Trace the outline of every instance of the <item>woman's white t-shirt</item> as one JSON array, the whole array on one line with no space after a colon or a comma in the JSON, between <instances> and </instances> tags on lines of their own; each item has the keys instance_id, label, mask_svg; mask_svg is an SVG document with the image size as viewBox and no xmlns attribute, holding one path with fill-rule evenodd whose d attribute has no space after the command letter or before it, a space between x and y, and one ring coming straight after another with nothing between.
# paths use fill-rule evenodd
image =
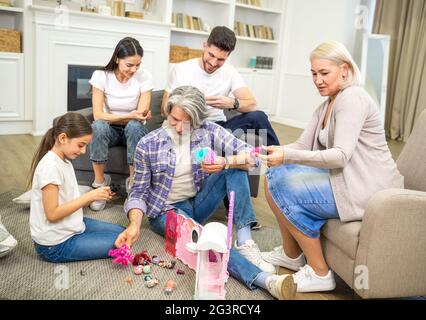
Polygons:
<instances>
[{"instance_id":1,"label":"woman's white t-shirt","mask_svg":"<svg viewBox=\"0 0 426 320\"><path fill-rule=\"evenodd\" d=\"M78 185L73 167L70 161L61 159L56 153L49 151L40 161L37 166L33 178L32 185L30 215L30 224L31 236L34 241L40 245L49 246L57 245L64 242L74 235L85 232L85 225L83 221L83 210L79 209L70 215L57 222L52 223L47 220L44 209L42 195L42 189L49 184L57 185L59 189L58 204L59 205L72 201L80 197Z\"/></svg>"},{"instance_id":2,"label":"woman's white t-shirt","mask_svg":"<svg viewBox=\"0 0 426 320\"><path fill-rule=\"evenodd\" d=\"M121 115L126 114L137 109L140 94L153 89L152 77L151 73L143 69L140 69L125 84L118 81L114 72L111 71L95 70L89 82L92 86L104 92L105 98L104 111L112 114Z\"/></svg>"},{"instance_id":3,"label":"woman's white t-shirt","mask_svg":"<svg viewBox=\"0 0 426 320\"><path fill-rule=\"evenodd\" d=\"M194 58L177 64L173 66L169 74L166 91L170 93L179 86L192 86L197 88L206 96L228 96L237 90L246 86L242 77L234 67L230 64L226 63L221 67L211 74L207 73L200 67L198 58ZM218 121L226 121L226 117L222 109L209 106L207 106L208 112L209 113L208 120L215 122Z\"/></svg>"}]
</instances>

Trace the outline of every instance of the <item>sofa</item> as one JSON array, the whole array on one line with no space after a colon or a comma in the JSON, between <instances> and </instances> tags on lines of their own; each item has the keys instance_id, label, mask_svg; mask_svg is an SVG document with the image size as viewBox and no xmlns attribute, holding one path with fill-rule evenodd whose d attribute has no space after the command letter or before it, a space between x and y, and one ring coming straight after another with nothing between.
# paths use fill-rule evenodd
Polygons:
<instances>
[{"instance_id":1,"label":"sofa","mask_svg":"<svg viewBox=\"0 0 426 320\"><path fill-rule=\"evenodd\" d=\"M405 179L405 189L392 189L384 190L373 195L368 204L362 221L343 223L338 220L330 220L322 229L322 246L326 260L333 271L341 278L361 297L366 299L375 298L388 298L422 296L426 295L426 142L426 109L420 116L410 137L397 161L398 168Z\"/></svg>"},{"instance_id":2,"label":"sofa","mask_svg":"<svg viewBox=\"0 0 426 320\"><path fill-rule=\"evenodd\" d=\"M129 174L129 170L126 158L126 150L124 146L117 146L109 148L108 161L106 164L105 173L111 176L113 185L119 194L125 195L125 180ZM85 154L72 161L76 174L79 185L91 185L94 179L94 175L91 161L90 160L90 145L89 145ZM152 119L146 123L149 131L155 130L161 126L164 120L164 119L161 115L161 104L164 91L163 90L153 91L150 108L152 113ZM252 197L257 197L258 193L260 176L258 170L257 170L256 174L250 174L249 179L250 189ZM93 119L92 107L77 111L87 117L92 123ZM246 141L256 141L256 145L261 145L261 141L259 141L259 137L249 137ZM227 117L231 117L235 114L230 113L226 113ZM238 137L242 139L246 137Z\"/></svg>"}]
</instances>

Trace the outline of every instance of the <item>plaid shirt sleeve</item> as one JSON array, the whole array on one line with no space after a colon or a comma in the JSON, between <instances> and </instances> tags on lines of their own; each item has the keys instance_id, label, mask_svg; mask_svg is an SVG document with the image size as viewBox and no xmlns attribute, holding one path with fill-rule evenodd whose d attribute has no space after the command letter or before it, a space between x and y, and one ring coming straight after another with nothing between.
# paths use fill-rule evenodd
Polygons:
<instances>
[{"instance_id":1,"label":"plaid shirt sleeve","mask_svg":"<svg viewBox=\"0 0 426 320\"><path fill-rule=\"evenodd\" d=\"M222 150L224 151L226 156L236 155L242 153L246 153L251 154L253 147L241 140L237 138L228 130L220 126L215 124L211 124L212 126L211 130L213 131L213 136L214 142L213 144L215 149ZM255 167L258 167L260 165L260 161L255 157Z\"/></svg>"},{"instance_id":2,"label":"plaid shirt sleeve","mask_svg":"<svg viewBox=\"0 0 426 320\"><path fill-rule=\"evenodd\" d=\"M212 131L213 129L214 145L215 149L218 148L224 151L226 156L234 155L239 154L245 152L250 154L252 147L243 141L235 137L231 132L224 128L220 126L215 124L210 124L213 126Z\"/></svg>"},{"instance_id":3,"label":"plaid shirt sleeve","mask_svg":"<svg viewBox=\"0 0 426 320\"><path fill-rule=\"evenodd\" d=\"M136 149L134 163L135 172L133 184L129 195L124 205L124 210L128 216L128 214L131 209L140 209L145 215L147 211L147 205L145 201L147 192L150 188L151 172L149 159L147 150L145 150L146 145L142 139L138 144Z\"/></svg>"}]
</instances>

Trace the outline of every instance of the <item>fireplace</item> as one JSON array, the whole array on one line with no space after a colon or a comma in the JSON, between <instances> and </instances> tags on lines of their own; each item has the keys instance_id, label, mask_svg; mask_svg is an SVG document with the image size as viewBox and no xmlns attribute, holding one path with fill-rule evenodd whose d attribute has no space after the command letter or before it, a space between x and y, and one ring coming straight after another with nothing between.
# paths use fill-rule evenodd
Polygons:
<instances>
[{"instance_id":1,"label":"fireplace","mask_svg":"<svg viewBox=\"0 0 426 320\"><path fill-rule=\"evenodd\" d=\"M68 65L68 78L67 107L67 111L75 111L86 108L92 106L91 96L92 96L91 86L88 81L89 81L94 71L103 68L99 66L73 65Z\"/></svg>"}]
</instances>

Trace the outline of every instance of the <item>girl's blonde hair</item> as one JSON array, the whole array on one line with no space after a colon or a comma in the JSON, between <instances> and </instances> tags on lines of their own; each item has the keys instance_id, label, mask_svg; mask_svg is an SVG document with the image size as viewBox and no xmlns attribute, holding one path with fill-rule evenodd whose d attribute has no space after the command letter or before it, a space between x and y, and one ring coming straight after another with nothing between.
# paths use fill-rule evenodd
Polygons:
<instances>
[{"instance_id":1,"label":"girl's blonde hair","mask_svg":"<svg viewBox=\"0 0 426 320\"><path fill-rule=\"evenodd\" d=\"M361 73L357 65L353 59L351 55L347 49L343 44L336 41L330 41L321 44L315 49L311 52L310 56L310 60L317 59L325 59L334 62L338 67L345 63L348 65L349 69L348 75L346 79L341 83L340 88L344 89L351 86L356 86L361 85Z\"/></svg>"},{"instance_id":2,"label":"girl's blonde hair","mask_svg":"<svg viewBox=\"0 0 426 320\"><path fill-rule=\"evenodd\" d=\"M27 188L31 187L32 181L36 167L40 161L48 151L52 149L58 137L61 133L65 133L69 139L78 138L87 135L92 134L92 128L90 123L86 117L79 113L73 112L69 112L64 115L58 118L55 122L54 126L48 130L42 139L38 148L33 158L28 179Z\"/></svg>"}]
</instances>

